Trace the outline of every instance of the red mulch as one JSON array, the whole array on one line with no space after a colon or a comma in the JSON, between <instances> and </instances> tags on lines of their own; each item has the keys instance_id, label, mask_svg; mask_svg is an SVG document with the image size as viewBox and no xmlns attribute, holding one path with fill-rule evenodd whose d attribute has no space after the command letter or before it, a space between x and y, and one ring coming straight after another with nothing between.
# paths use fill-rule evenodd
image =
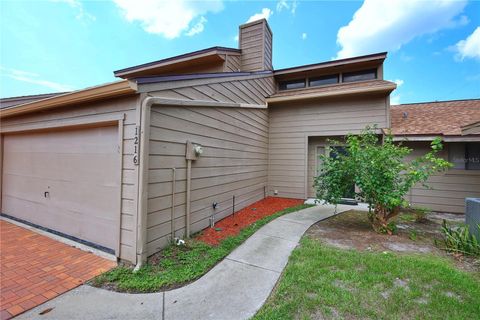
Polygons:
<instances>
[{"instance_id":1,"label":"red mulch","mask_svg":"<svg viewBox=\"0 0 480 320\"><path fill-rule=\"evenodd\" d=\"M226 238L237 234L244 228L264 217L272 215L277 212L288 208L303 204L304 200L273 197L268 197L255 203L254 203L235 213L217 222L214 228L207 228L196 238L198 239L212 245L217 245L222 240Z\"/></svg>"}]
</instances>

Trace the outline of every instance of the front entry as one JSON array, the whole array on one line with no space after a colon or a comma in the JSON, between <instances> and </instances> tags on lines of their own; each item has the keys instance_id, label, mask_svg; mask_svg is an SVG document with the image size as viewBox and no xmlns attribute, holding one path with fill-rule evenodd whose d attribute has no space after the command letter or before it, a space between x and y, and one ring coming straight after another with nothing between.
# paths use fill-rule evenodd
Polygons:
<instances>
[{"instance_id":1,"label":"front entry","mask_svg":"<svg viewBox=\"0 0 480 320\"><path fill-rule=\"evenodd\" d=\"M315 172L317 177L322 167L322 156L325 155L329 157L334 158L338 157L338 155L345 155L347 151L344 146L332 146L331 145L329 149L326 145L320 145L316 147ZM355 199L355 185L352 180L352 183L348 185L348 188L346 189L342 199L342 204L357 204L357 201Z\"/></svg>"}]
</instances>

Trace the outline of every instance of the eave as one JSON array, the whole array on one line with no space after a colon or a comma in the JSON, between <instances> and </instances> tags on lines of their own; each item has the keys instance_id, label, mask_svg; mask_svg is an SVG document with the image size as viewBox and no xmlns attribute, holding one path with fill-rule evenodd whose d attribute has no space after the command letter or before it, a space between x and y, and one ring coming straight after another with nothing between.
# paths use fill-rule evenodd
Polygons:
<instances>
[{"instance_id":1,"label":"eave","mask_svg":"<svg viewBox=\"0 0 480 320\"><path fill-rule=\"evenodd\" d=\"M459 136L460 135L444 135L440 134L436 135L433 134L429 135L396 135L393 137L393 141L401 141L405 142L409 141L416 142L426 141L427 142L432 141L436 138L440 137L444 142L476 142L480 141L480 134Z\"/></svg>"},{"instance_id":2,"label":"eave","mask_svg":"<svg viewBox=\"0 0 480 320\"><path fill-rule=\"evenodd\" d=\"M315 88L310 88L298 90L294 90L278 93L266 99L267 103L270 104L285 102L299 101L331 97L342 96L347 96L359 94L376 93L390 93L396 88L396 84L391 82L380 80L373 80L373 81L345 84L341 84Z\"/></svg>"},{"instance_id":3,"label":"eave","mask_svg":"<svg viewBox=\"0 0 480 320\"><path fill-rule=\"evenodd\" d=\"M312 64L275 70L274 72L274 76L280 76L299 73L306 72L323 69L327 69L357 64L375 63L379 65L385 60L387 56L387 52L381 52L383 53L378 53L367 55L350 58L335 60Z\"/></svg>"},{"instance_id":4,"label":"eave","mask_svg":"<svg viewBox=\"0 0 480 320\"><path fill-rule=\"evenodd\" d=\"M240 55L241 51L238 49L219 47L213 47L173 57L160 60L139 65L115 71L114 72L114 76L122 78L130 78L161 74L168 72L200 65L207 65L223 63L226 55Z\"/></svg>"},{"instance_id":5,"label":"eave","mask_svg":"<svg viewBox=\"0 0 480 320\"><path fill-rule=\"evenodd\" d=\"M14 116L26 113L44 110L64 106L109 98L117 97L136 93L136 85L126 80L115 82L88 88L39 100L32 102L5 108L0 110L0 118Z\"/></svg>"}]
</instances>

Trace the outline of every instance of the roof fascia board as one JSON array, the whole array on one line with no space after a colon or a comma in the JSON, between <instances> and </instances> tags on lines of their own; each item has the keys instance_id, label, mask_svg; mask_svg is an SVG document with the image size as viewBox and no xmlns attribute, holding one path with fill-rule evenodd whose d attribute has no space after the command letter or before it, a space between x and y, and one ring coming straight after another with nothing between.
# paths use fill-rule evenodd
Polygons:
<instances>
[{"instance_id":1,"label":"roof fascia board","mask_svg":"<svg viewBox=\"0 0 480 320\"><path fill-rule=\"evenodd\" d=\"M3 118L30 112L43 110L78 103L86 102L136 93L136 84L126 80L93 87L69 93L35 101L28 103L17 105L11 107L5 108L0 111L0 118Z\"/></svg>"},{"instance_id":2,"label":"roof fascia board","mask_svg":"<svg viewBox=\"0 0 480 320\"><path fill-rule=\"evenodd\" d=\"M386 59L387 53L378 53L380 54L375 54L364 56L344 59L324 62L296 67L281 69L274 71L274 76L280 75L308 71L327 68L333 67L353 64L357 63L361 63L373 61L380 60L382 61Z\"/></svg>"},{"instance_id":3,"label":"roof fascia board","mask_svg":"<svg viewBox=\"0 0 480 320\"><path fill-rule=\"evenodd\" d=\"M138 84L138 92L140 93L173 89L187 87L195 85L204 85L225 82L243 80L264 78L268 77L272 77L272 71L267 73L253 74L241 76L222 77L184 80L164 82L144 84Z\"/></svg>"},{"instance_id":4,"label":"roof fascia board","mask_svg":"<svg viewBox=\"0 0 480 320\"><path fill-rule=\"evenodd\" d=\"M396 84L388 85L390 84L385 84L381 85L368 87L350 88L341 90L341 89L333 91L306 93L295 95L284 96L267 98L266 100L268 104L283 102L297 101L328 97L351 95L353 94L366 93L387 92L391 92L396 88Z\"/></svg>"},{"instance_id":5,"label":"roof fascia board","mask_svg":"<svg viewBox=\"0 0 480 320\"><path fill-rule=\"evenodd\" d=\"M156 61L135 66L115 71L114 70L114 75L118 77L122 77L134 73L142 72L148 70L172 65L192 60L199 59L205 57L214 56L218 56L219 60L225 60L224 55L239 55L242 53L238 52L232 51L219 48L211 48L191 53Z\"/></svg>"},{"instance_id":6,"label":"roof fascia board","mask_svg":"<svg viewBox=\"0 0 480 320\"><path fill-rule=\"evenodd\" d=\"M460 136L446 136L440 134L436 135L396 135L393 137L393 141L401 141L406 142L410 141L415 142L428 141L432 141L436 138L441 137L443 142L475 142L480 141L480 135Z\"/></svg>"}]
</instances>

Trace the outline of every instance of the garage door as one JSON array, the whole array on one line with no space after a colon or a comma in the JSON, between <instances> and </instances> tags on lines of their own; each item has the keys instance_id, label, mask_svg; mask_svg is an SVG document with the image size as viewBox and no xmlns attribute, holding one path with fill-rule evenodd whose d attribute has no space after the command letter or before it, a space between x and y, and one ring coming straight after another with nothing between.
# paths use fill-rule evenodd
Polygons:
<instances>
[{"instance_id":1,"label":"garage door","mask_svg":"<svg viewBox=\"0 0 480 320\"><path fill-rule=\"evenodd\" d=\"M95 128L29 133L4 136L4 153L2 187L2 212L8 215L111 249L115 249L118 240L120 188L120 169L117 127L100 127Z\"/></svg>"}]
</instances>

